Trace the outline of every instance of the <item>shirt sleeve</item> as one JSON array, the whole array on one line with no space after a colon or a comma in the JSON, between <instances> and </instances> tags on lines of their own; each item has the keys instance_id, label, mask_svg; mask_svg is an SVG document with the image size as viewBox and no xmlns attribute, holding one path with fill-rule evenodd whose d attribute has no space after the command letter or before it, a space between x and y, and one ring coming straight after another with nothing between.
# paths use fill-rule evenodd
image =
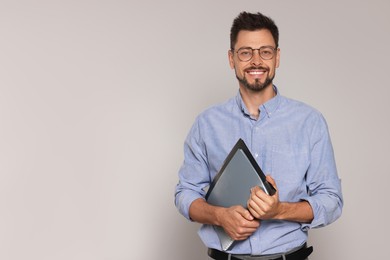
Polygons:
<instances>
[{"instance_id":1,"label":"shirt sleeve","mask_svg":"<svg viewBox=\"0 0 390 260\"><path fill-rule=\"evenodd\" d=\"M326 121L320 114L315 121L313 129L310 135L310 143L311 148L310 155L310 165L307 172L306 178L308 190L308 197L304 198L311 206L314 214L314 218L312 222L308 224L302 224L302 229L306 230L310 228L315 228L325 226L333 222L341 216L343 204L343 200L341 188L341 182L338 176L333 150Z\"/></svg>"},{"instance_id":2,"label":"shirt sleeve","mask_svg":"<svg viewBox=\"0 0 390 260\"><path fill-rule=\"evenodd\" d=\"M204 198L206 193L205 188L209 186L210 180L205 145L201 138L199 123L199 119L196 120L187 137L184 144L184 161L179 171L179 181L175 189L175 204L180 213L185 217L190 220L189 211L190 206L193 201L199 198Z\"/></svg>"}]
</instances>

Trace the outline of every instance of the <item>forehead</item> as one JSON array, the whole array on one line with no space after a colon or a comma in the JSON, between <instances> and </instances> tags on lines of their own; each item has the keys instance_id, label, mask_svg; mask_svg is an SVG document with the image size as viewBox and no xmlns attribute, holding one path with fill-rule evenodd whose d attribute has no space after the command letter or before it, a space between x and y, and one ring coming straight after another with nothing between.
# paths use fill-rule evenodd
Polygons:
<instances>
[{"instance_id":1,"label":"forehead","mask_svg":"<svg viewBox=\"0 0 390 260\"><path fill-rule=\"evenodd\" d=\"M260 30L250 31L246 30L242 30L238 32L236 44L235 43L234 49L238 49L242 47L247 47L258 48L262 46L271 46L275 47L276 44L270 31L266 29L262 29Z\"/></svg>"}]
</instances>

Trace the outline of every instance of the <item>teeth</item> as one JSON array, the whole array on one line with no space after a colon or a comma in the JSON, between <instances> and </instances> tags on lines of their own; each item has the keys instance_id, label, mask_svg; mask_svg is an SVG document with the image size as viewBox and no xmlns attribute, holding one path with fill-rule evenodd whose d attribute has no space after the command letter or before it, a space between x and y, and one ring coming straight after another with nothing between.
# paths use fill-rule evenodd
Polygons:
<instances>
[{"instance_id":1,"label":"teeth","mask_svg":"<svg viewBox=\"0 0 390 260\"><path fill-rule=\"evenodd\" d=\"M264 72L260 71L250 71L249 74L260 75L260 74L264 74Z\"/></svg>"}]
</instances>

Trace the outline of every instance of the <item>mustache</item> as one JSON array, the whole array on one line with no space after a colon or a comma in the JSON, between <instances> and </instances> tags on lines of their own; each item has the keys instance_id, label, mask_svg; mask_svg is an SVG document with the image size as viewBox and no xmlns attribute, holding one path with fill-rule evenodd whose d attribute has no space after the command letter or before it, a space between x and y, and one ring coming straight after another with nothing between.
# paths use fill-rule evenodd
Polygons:
<instances>
[{"instance_id":1,"label":"mustache","mask_svg":"<svg viewBox=\"0 0 390 260\"><path fill-rule=\"evenodd\" d=\"M257 66L252 66L244 70L246 72L250 70L262 70L269 71L269 68L261 66L255 67Z\"/></svg>"}]
</instances>

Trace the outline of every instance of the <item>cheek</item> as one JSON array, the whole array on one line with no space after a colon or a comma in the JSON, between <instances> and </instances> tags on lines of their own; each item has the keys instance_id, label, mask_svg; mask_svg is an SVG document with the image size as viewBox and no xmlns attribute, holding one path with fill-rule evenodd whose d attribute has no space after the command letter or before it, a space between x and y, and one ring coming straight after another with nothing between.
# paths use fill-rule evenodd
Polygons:
<instances>
[{"instance_id":1,"label":"cheek","mask_svg":"<svg viewBox=\"0 0 390 260\"><path fill-rule=\"evenodd\" d=\"M242 74L242 68L238 65L240 64L233 64L233 69L234 69L236 74Z\"/></svg>"},{"instance_id":2,"label":"cheek","mask_svg":"<svg viewBox=\"0 0 390 260\"><path fill-rule=\"evenodd\" d=\"M277 67L278 67L278 63L276 62L277 63L273 63L268 65L270 73L270 74L274 74Z\"/></svg>"},{"instance_id":3,"label":"cheek","mask_svg":"<svg viewBox=\"0 0 390 260\"><path fill-rule=\"evenodd\" d=\"M244 70L252 66L251 65L251 64L246 63L242 62L236 62L235 65L236 70L242 74L244 74Z\"/></svg>"}]
</instances>

